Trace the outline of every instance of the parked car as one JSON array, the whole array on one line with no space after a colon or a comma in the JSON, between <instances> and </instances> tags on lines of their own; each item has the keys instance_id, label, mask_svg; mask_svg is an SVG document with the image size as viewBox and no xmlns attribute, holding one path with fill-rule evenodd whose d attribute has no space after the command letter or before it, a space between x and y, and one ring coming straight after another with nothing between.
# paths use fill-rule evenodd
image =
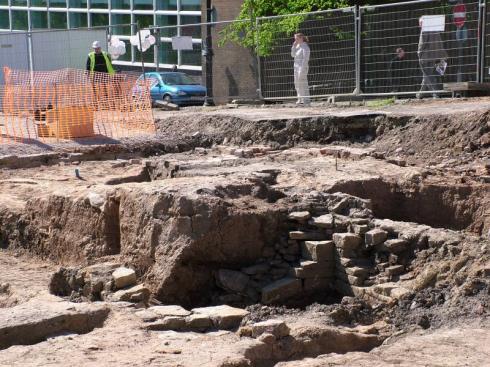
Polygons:
<instances>
[{"instance_id":1,"label":"parked car","mask_svg":"<svg viewBox=\"0 0 490 367\"><path fill-rule=\"evenodd\" d=\"M188 75L182 72L149 72L144 74L148 82L150 80L150 91L152 102L153 103L158 100L162 100L167 102L176 104L180 106L187 105L202 105L204 102L206 94L206 88L198 83ZM139 80L143 79L143 75L140 75Z\"/></svg>"}]
</instances>

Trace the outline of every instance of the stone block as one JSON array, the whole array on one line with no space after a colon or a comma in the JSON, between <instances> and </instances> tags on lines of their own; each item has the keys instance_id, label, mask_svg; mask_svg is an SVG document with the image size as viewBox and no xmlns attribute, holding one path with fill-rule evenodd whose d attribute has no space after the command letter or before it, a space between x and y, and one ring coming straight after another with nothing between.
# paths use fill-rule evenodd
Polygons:
<instances>
[{"instance_id":1,"label":"stone block","mask_svg":"<svg viewBox=\"0 0 490 367\"><path fill-rule=\"evenodd\" d=\"M296 231L292 231L290 232L289 233L289 238L295 240L325 240L327 239L327 235L326 233L318 232L312 232Z\"/></svg>"},{"instance_id":2,"label":"stone block","mask_svg":"<svg viewBox=\"0 0 490 367\"><path fill-rule=\"evenodd\" d=\"M290 330L284 321L271 319L266 321L256 323L251 326L251 331L252 337L256 338L265 333L274 335L278 339L288 336L290 334Z\"/></svg>"},{"instance_id":3,"label":"stone block","mask_svg":"<svg viewBox=\"0 0 490 367\"><path fill-rule=\"evenodd\" d=\"M335 268L334 262L317 262L308 260L308 261L300 261L300 267L296 267L293 269L295 277L304 279L307 278L312 278L327 277L332 276Z\"/></svg>"},{"instance_id":4,"label":"stone block","mask_svg":"<svg viewBox=\"0 0 490 367\"><path fill-rule=\"evenodd\" d=\"M354 233L359 235L361 236L368 232L369 230L369 226L364 224L352 224L352 229Z\"/></svg>"},{"instance_id":5,"label":"stone block","mask_svg":"<svg viewBox=\"0 0 490 367\"><path fill-rule=\"evenodd\" d=\"M218 306L213 306L200 308L196 308L192 310L193 314L199 314L208 316L212 321L214 327L221 329L227 330L235 328L239 326L243 318L249 314L249 312L243 309L233 307L225 305Z\"/></svg>"},{"instance_id":6,"label":"stone block","mask_svg":"<svg viewBox=\"0 0 490 367\"><path fill-rule=\"evenodd\" d=\"M319 228L321 228L332 229L334 225L334 219L332 215L330 214L326 214L321 216L313 218L310 220L310 224Z\"/></svg>"},{"instance_id":7,"label":"stone block","mask_svg":"<svg viewBox=\"0 0 490 367\"><path fill-rule=\"evenodd\" d=\"M270 268L269 264L268 264L264 262L247 267L241 269L242 272L248 275L250 275L263 274L268 272Z\"/></svg>"},{"instance_id":8,"label":"stone block","mask_svg":"<svg viewBox=\"0 0 490 367\"><path fill-rule=\"evenodd\" d=\"M166 305L162 306L153 306L148 308L147 310L152 312L160 316L160 317L175 316L180 316L182 317L187 316L191 314L191 312L178 305Z\"/></svg>"},{"instance_id":9,"label":"stone block","mask_svg":"<svg viewBox=\"0 0 490 367\"><path fill-rule=\"evenodd\" d=\"M334 261L334 245L333 241L305 241L301 247L301 253L303 258L319 262L324 261Z\"/></svg>"},{"instance_id":10,"label":"stone block","mask_svg":"<svg viewBox=\"0 0 490 367\"><path fill-rule=\"evenodd\" d=\"M135 270L124 267L120 267L115 270L112 274L112 275L114 282L114 287L117 289L125 288L126 287L135 285L137 280Z\"/></svg>"},{"instance_id":11,"label":"stone block","mask_svg":"<svg viewBox=\"0 0 490 367\"><path fill-rule=\"evenodd\" d=\"M331 277L313 278L308 278L304 279L303 286L304 291L308 293L316 291L323 290L331 289L334 282L334 279L332 275Z\"/></svg>"},{"instance_id":12,"label":"stone block","mask_svg":"<svg viewBox=\"0 0 490 367\"><path fill-rule=\"evenodd\" d=\"M127 289L120 290L116 292L109 297L111 301L115 301L116 302L120 301L133 302L142 302L147 303L150 295L150 290L141 284Z\"/></svg>"},{"instance_id":13,"label":"stone block","mask_svg":"<svg viewBox=\"0 0 490 367\"><path fill-rule=\"evenodd\" d=\"M347 273L340 272L336 272L335 275L338 280L342 280L342 281L351 285L360 286L362 286L364 283L364 278L362 278L346 274Z\"/></svg>"},{"instance_id":14,"label":"stone block","mask_svg":"<svg viewBox=\"0 0 490 367\"><path fill-rule=\"evenodd\" d=\"M406 240L400 239L392 239L384 242L383 246L389 251L393 253L397 254L402 252L408 248L409 244Z\"/></svg>"},{"instance_id":15,"label":"stone block","mask_svg":"<svg viewBox=\"0 0 490 367\"><path fill-rule=\"evenodd\" d=\"M306 222L310 217L310 213L307 211L302 211L300 212L293 212L288 215L288 219L300 222Z\"/></svg>"},{"instance_id":16,"label":"stone block","mask_svg":"<svg viewBox=\"0 0 490 367\"><path fill-rule=\"evenodd\" d=\"M186 329L202 331L210 328L214 326L211 319L208 315L204 314L195 313L190 315L185 318L185 327Z\"/></svg>"},{"instance_id":17,"label":"stone block","mask_svg":"<svg viewBox=\"0 0 490 367\"><path fill-rule=\"evenodd\" d=\"M387 240L388 233L382 229L376 228L365 233L364 238L365 236L365 242L367 246L374 246L378 245L382 243Z\"/></svg>"},{"instance_id":18,"label":"stone block","mask_svg":"<svg viewBox=\"0 0 490 367\"><path fill-rule=\"evenodd\" d=\"M249 276L241 272L237 271L230 270L224 269L219 269L217 276L218 285L226 290L233 292L239 292L237 293L243 292L246 288L249 281Z\"/></svg>"},{"instance_id":19,"label":"stone block","mask_svg":"<svg viewBox=\"0 0 490 367\"><path fill-rule=\"evenodd\" d=\"M367 268L355 266L351 267L347 267L344 269L346 273L346 274L358 277L364 279L366 279L369 275L369 273L370 269L368 268Z\"/></svg>"},{"instance_id":20,"label":"stone block","mask_svg":"<svg viewBox=\"0 0 490 367\"><path fill-rule=\"evenodd\" d=\"M262 303L266 304L288 299L297 296L301 294L302 290L302 284L301 280L296 278L286 277L287 278L280 279L266 286L261 289L262 297Z\"/></svg>"},{"instance_id":21,"label":"stone block","mask_svg":"<svg viewBox=\"0 0 490 367\"><path fill-rule=\"evenodd\" d=\"M386 274L387 274L390 276L394 276L402 274L405 270L404 266L402 265L395 265L393 266L387 267L385 270Z\"/></svg>"},{"instance_id":22,"label":"stone block","mask_svg":"<svg viewBox=\"0 0 490 367\"><path fill-rule=\"evenodd\" d=\"M349 233L334 233L333 236L333 240L335 244L336 247L346 250L356 250L361 246L362 242L362 241L361 237L355 234Z\"/></svg>"},{"instance_id":23,"label":"stone block","mask_svg":"<svg viewBox=\"0 0 490 367\"><path fill-rule=\"evenodd\" d=\"M186 330L186 321L184 317L176 316L167 316L167 317L145 325L145 328L149 330L158 331L174 330L175 331Z\"/></svg>"}]
</instances>

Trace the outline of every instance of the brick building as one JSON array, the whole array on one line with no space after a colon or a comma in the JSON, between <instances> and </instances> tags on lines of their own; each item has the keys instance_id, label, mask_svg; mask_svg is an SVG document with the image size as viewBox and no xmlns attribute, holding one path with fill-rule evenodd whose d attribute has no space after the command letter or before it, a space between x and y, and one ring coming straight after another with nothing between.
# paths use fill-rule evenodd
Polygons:
<instances>
[{"instance_id":1,"label":"brick building","mask_svg":"<svg viewBox=\"0 0 490 367\"><path fill-rule=\"evenodd\" d=\"M202 70L203 79L210 90L207 94L212 95L215 104L226 103L234 99L253 99L257 98L258 81L257 74L257 62L254 53L250 50L231 43L220 45L218 41L220 32L224 29L225 25L217 25L210 27L204 27L202 36L204 44L211 45L212 52L203 57ZM202 14L203 22L233 20L238 16L243 0L202 0ZM206 47L203 52L206 54Z\"/></svg>"}]
</instances>

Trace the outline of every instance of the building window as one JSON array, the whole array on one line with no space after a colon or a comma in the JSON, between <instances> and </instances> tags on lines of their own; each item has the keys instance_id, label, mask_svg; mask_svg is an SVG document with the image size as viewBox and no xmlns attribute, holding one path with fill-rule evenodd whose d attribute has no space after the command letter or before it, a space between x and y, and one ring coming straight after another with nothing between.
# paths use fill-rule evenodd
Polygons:
<instances>
[{"instance_id":1,"label":"building window","mask_svg":"<svg viewBox=\"0 0 490 367\"><path fill-rule=\"evenodd\" d=\"M181 64L186 65L200 66L201 64L201 59L202 55L201 50L201 45L195 43L193 46L193 50L182 50L181 53Z\"/></svg>"},{"instance_id":2,"label":"building window","mask_svg":"<svg viewBox=\"0 0 490 367\"><path fill-rule=\"evenodd\" d=\"M66 29L67 27L67 14L63 12L50 12L50 28L53 29Z\"/></svg>"},{"instance_id":3,"label":"building window","mask_svg":"<svg viewBox=\"0 0 490 367\"><path fill-rule=\"evenodd\" d=\"M72 8L79 8L86 9L87 7L87 0L69 0L69 7Z\"/></svg>"},{"instance_id":4,"label":"building window","mask_svg":"<svg viewBox=\"0 0 490 367\"><path fill-rule=\"evenodd\" d=\"M135 15L134 17L134 21L138 24L141 29L146 28L147 28L152 25L153 25L153 15Z\"/></svg>"},{"instance_id":5,"label":"building window","mask_svg":"<svg viewBox=\"0 0 490 367\"><path fill-rule=\"evenodd\" d=\"M135 10L153 10L153 0L133 0Z\"/></svg>"},{"instance_id":6,"label":"building window","mask_svg":"<svg viewBox=\"0 0 490 367\"><path fill-rule=\"evenodd\" d=\"M112 9L130 9L130 0L111 0L111 5Z\"/></svg>"},{"instance_id":7,"label":"building window","mask_svg":"<svg viewBox=\"0 0 490 367\"><path fill-rule=\"evenodd\" d=\"M163 10L176 11L177 9L177 0L159 0L161 1L157 1L157 10Z\"/></svg>"},{"instance_id":8,"label":"building window","mask_svg":"<svg viewBox=\"0 0 490 367\"><path fill-rule=\"evenodd\" d=\"M163 64L176 65L177 65L178 61L178 52L172 49L172 43L162 42L159 48L159 55L158 53L159 63Z\"/></svg>"},{"instance_id":9,"label":"building window","mask_svg":"<svg viewBox=\"0 0 490 367\"><path fill-rule=\"evenodd\" d=\"M180 10L183 11L201 11L201 0L179 0L181 1Z\"/></svg>"},{"instance_id":10,"label":"building window","mask_svg":"<svg viewBox=\"0 0 490 367\"><path fill-rule=\"evenodd\" d=\"M47 7L47 0L31 0L30 4L31 4L32 7Z\"/></svg>"},{"instance_id":11,"label":"building window","mask_svg":"<svg viewBox=\"0 0 490 367\"><path fill-rule=\"evenodd\" d=\"M3 6L8 6L8 0L0 0L0 5ZM0 17L0 21L5 19L1 18Z\"/></svg>"},{"instance_id":12,"label":"building window","mask_svg":"<svg viewBox=\"0 0 490 367\"><path fill-rule=\"evenodd\" d=\"M15 30L28 30L28 20L27 11L12 11L12 29Z\"/></svg>"},{"instance_id":13,"label":"building window","mask_svg":"<svg viewBox=\"0 0 490 367\"><path fill-rule=\"evenodd\" d=\"M66 0L49 0L49 6L53 8L65 8L67 7L67 3Z\"/></svg>"},{"instance_id":14,"label":"building window","mask_svg":"<svg viewBox=\"0 0 490 367\"><path fill-rule=\"evenodd\" d=\"M173 26L177 25L177 16L169 15L157 15L156 18L156 25L161 26L172 26L171 28L164 28L160 29L160 37L172 37L177 35L177 28Z\"/></svg>"},{"instance_id":15,"label":"building window","mask_svg":"<svg viewBox=\"0 0 490 367\"><path fill-rule=\"evenodd\" d=\"M11 6L20 6L27 7L27 0L11 0Z\"/></svg>"},{"instance_id":16,"label":"building window","mask_svg":"<svg viewBox=\"0 0 490 367\"><path fill-rule=\"evenodd\" d=\"M71 13L69 14L70 18L70 28L82 28L87 27L87 14L85 13Z\"/></svg>"},{"instance_id":17,"label":"building window","mask_svg":"<svg viewBox=\"0 0 490 367\"><path fill-rule=\"evenodd\" d=\"M196 38L200 39L201 37L201 26L190 26L188 27L182 27L181 30L181 35L184 36L193 36L191 37ZM194 16L182 15L181 18L181 23L182 25L189 24L197 24L201 22L201 17L199 16Z\"/></svg>"},{"instance_id":18,"label":"building window","mask_svg":"<svg viewBox=\"0 0 490 367\"><path fill-rule=\"evenodd\" d=\"M48 25L47 12L41 11L32 11L31 14L31 28L34 29L47 29Z\"/></svg>"},{"instance_id":19,"label":"building window","mask_svg":"<svg viewBox=\"0 0 490 367\"><path fill-rule=\"evenodd\" d=\"M131 23L131 16L128 14L111 14L111 25L113 26L111 29L111 33L117 35L125 35L130 36L131 34L131 25L127 25ZM115 26L113 25L124 24L124 26Z\"/></svg>"},{"instance_id":20,"label":"building window","mask_svg":"<svg viewBox=\"0 0 490 367\"><path fill-rule=\"evenodd\" d=\"M92 8L103 9L107 9L108 7L108 0L90 0L90 7Z\"/></svg>"},{"instance_id":21,"label":"building window","mask_svg":"<svg viewBox=\"0 0 490 367\"><path fill-rule=\"evenodd\" d=\"M108 14L104 14L95 13L91 14L91 26L94 27L103 26L107 26L109 23L109 18Z\"/></svg>"},{"instance_id":22,"label":"building window","mask_svg":"<svg viewBox=\"0 0 490 367\"><path fill-rule=\"evenodd\" d=\"M9 19L9 11L7 10L0 10L0 29L4 29L7 30L10 28Z\"/></svg>"},{"instance_id":23,"label":"building window","mask_svg":"<svg viewBox=\"0 0 490 367\"><path fill-rule=\"evenodd\" d=\"M145 63L154 63L154 48L152 47L143 53L143 59ZM141 52L135 48L132 49L135 51L135 60L136 62L140 62L141 60Z\"/></svg>"}]
</instances>

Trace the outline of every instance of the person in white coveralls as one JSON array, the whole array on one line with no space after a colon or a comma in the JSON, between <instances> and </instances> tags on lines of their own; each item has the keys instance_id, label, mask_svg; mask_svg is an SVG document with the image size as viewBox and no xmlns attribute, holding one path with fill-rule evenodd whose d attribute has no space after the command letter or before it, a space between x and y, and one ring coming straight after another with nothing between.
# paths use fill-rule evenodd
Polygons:
<instances>
[{"instance_id":1,"label":"person in white coveralls","mask_svg":"<svg viewBox=\"0 0 490 367\"><path fill-rule=\"evenodd\" d=\"M308 73L310 54L310 49L308 45L308 39L303 33L298 33L294 35L294 42L291 49L291 55L294 59L294 83L298 98L296 103L299 104L310 105L310 97L308 81Z\"/></svg>"}]
</instances>

